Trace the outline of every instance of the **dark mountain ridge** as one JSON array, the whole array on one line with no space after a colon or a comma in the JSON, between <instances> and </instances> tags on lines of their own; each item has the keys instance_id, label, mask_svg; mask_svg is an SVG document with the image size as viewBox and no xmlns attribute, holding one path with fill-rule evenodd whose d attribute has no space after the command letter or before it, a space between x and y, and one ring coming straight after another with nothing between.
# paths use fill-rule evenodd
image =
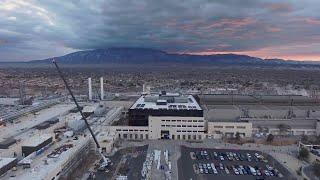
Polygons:
<instances>
[{"instance_id":1,"label":"dark mountain ridge","mask_svg":"<svg viewBox=\"0 0 320 180\"><path fill-rule=\"evenodd\" d=\"M280 59L263 59L246 55L230 54L197 55L187 54L183 54L167 53L167 52L154 49L146 48L127 48L111 48L80 51L72 53L62 56L58 57L54 57L58 62L68 64L141 64L154 64L152 65L161 64L177 64L184 63L182 64L203 65L252 65L275 66L279 65L296 66L307 66L309 63L303 63L296 61L288 61ZM38 60L30 61L30 63L49 63L53 58L42 60ZM311 64L314 66L316 64Z\"/></svg>"}]
</instances>

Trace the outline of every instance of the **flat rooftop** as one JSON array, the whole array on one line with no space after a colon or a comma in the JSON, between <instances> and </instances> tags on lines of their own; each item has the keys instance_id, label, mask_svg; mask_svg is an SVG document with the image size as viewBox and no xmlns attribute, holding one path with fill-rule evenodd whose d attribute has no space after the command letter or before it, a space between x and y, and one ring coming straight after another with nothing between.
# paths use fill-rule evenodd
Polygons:
<instances>
[{"instance_id":1,"label":"flat rooftop","mask_svg":"<svg viewBox=\"0 0 320 180\"><path fill-rule=\"evenodd\" d=\"M201 104L206 105L230 104L235 105L253 104L260 105L278 104L279 105L304 105L302 106L309 105L320 105L320 102L316 99L305 96L297 95L247 95L233 94L235 95L229 94L205 94L203 95L199 95L199 97Z\"/></svg>"},{"instance_id":2,"label":"flat rooftop","mask_svg":"<svg viewBox=\"0 0 320 180\"><path fill-rule=\"evenodd\" d=\"M28 140L24 142L22 146L35 147L39 145L45 141L53 137L51 136L53 135L47 134L42 134L39 136L34 136L29 139Z\"/></svg>"},{"instance_id":3,"label":"flat rooftop","mask_svg":"<svg viewBox=\"0 0 320 180\"><path fill-rule=\"evenodd\" d=\"M4 158L0 157L0 169L7 165L8 164L16 160L16 158Z\"/></svg>"},{"instance_id":4,"label":"flat rooftop","mask_svg":"<svg viewBox=\"0 0 320 180\"><path fill-rule=\"evenodd\" d=\"M171 110L202 110L202 109L198 103L192 95L188 95L170 94L153 94L151 95L145 95L140 97L130 108L131 109L158 109L164 110L162 109Z\"/></svg>"}]
</instances>

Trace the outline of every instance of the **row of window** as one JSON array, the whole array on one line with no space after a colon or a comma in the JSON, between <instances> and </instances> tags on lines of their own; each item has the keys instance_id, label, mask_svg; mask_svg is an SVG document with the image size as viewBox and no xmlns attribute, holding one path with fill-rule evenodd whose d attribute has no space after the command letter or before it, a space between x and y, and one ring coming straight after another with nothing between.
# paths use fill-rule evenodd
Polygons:
<instances>
[{"instance_id":1,"label":"row of window","mask_svg":"<svg viewBox=\"0 0 320 180\"><path fill-rule=\"evenodd\" d=\"M246 129L246 127L244 126L236 126L237 129ZM225 126L225 128L231 129L235 128L235 126ZM223 126L214 126L214 128L223 128Z\"/></svg>"},{"instance_id":2,"label":"row of window","mask_svg":"<svg viewBox=\"0 0 320 180\"><path fill-rule=\"evenodd\" d=\"M205 122L202 120L160 120L163 122Z\"/></svg>"},{"instance_id":3,"label":"row of window","mask_svg":"<svg viewBox=\"0 0 320 180\"><path fill-rule=\"evenodd\" d=\"M177 132L191 132L198 133L196 132L200 133L204 133L204 131L195 131L187 130L189 131L183 130L177 130Z\"/></svg>"},{"instance_id":4,"label":"row of window","mask_svg":"<svg viewBox=\"0 0 320 180\"><path fill-rule=\"evenodd\" d=\"M202 136L200 135L198 135L198 139L196 135L177 135L176 139L181 140L198 140L196 139L201 140L202 138ZM175 139L175 135L172 135L171 139Z\"/></svg>"},{"instance_id":5,"label":"row of window","mask_svg":"<svg viewBox=\"0 0 320 180\"><path fill-rule=\"evenodd\" d=\"M128 132L126 131L134 132L132 131L136 132L140 131L141 132L148 132L148 130L143 130L131 129L127 130L129 129L116 129L116 131L123 131Z\"/></svg>"},{"instance_id":6,"label":"row of window","mask_svg":"<svg viewBox=\"0 0 320 180\"><path fill-rule=\"evenodd\" d=\"M143 134L137 135L139 134L123 134L123 138L126 139L148 139L149 138L147 133L146 135L145 133L145 137ZM117 135L120 137L118 138L121 138L121 134Z\"/></svg>"},{"instance_id":7,"label":"row of window","mask_svg":"<svg viewBox=\"0 0 320 180\"><path fill-rule=\"evenodd\" d=\"M202 125L161 125L161 127L205 127Z\"/></svg>"}]
</instances>

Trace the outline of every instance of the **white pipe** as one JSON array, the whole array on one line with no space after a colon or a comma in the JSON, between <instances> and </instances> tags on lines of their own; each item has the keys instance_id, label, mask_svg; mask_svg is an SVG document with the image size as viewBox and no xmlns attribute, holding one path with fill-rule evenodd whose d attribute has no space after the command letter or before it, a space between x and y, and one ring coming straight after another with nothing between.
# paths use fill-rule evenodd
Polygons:
<instances>
[{"instance_id":1,"label":"white pipe","mask_svg":"<svg viewBox=\"0 0 320 180\"><path fill-rule=\"evenodd\" d=\"M92 98L92 85L91 78L88 78L88 82L89 94L89 99L91 102Z\"/></svg>"}]
</instances>

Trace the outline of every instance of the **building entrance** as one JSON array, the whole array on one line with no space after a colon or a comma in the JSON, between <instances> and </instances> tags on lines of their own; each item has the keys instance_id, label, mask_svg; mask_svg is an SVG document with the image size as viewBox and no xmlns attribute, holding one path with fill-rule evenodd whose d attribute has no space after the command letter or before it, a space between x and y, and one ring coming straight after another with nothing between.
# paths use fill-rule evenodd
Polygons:
<instances>
[{"instance_id":1,"label":"building entrance","mask_svg":"<svg viewBox=\"0 0 320 180\"><path fill-rule=\"evenodd\" d=\"M161 139L170 139L170 135L169 131L165 130L161 130Z\"/></svg>"}]
</instances>

